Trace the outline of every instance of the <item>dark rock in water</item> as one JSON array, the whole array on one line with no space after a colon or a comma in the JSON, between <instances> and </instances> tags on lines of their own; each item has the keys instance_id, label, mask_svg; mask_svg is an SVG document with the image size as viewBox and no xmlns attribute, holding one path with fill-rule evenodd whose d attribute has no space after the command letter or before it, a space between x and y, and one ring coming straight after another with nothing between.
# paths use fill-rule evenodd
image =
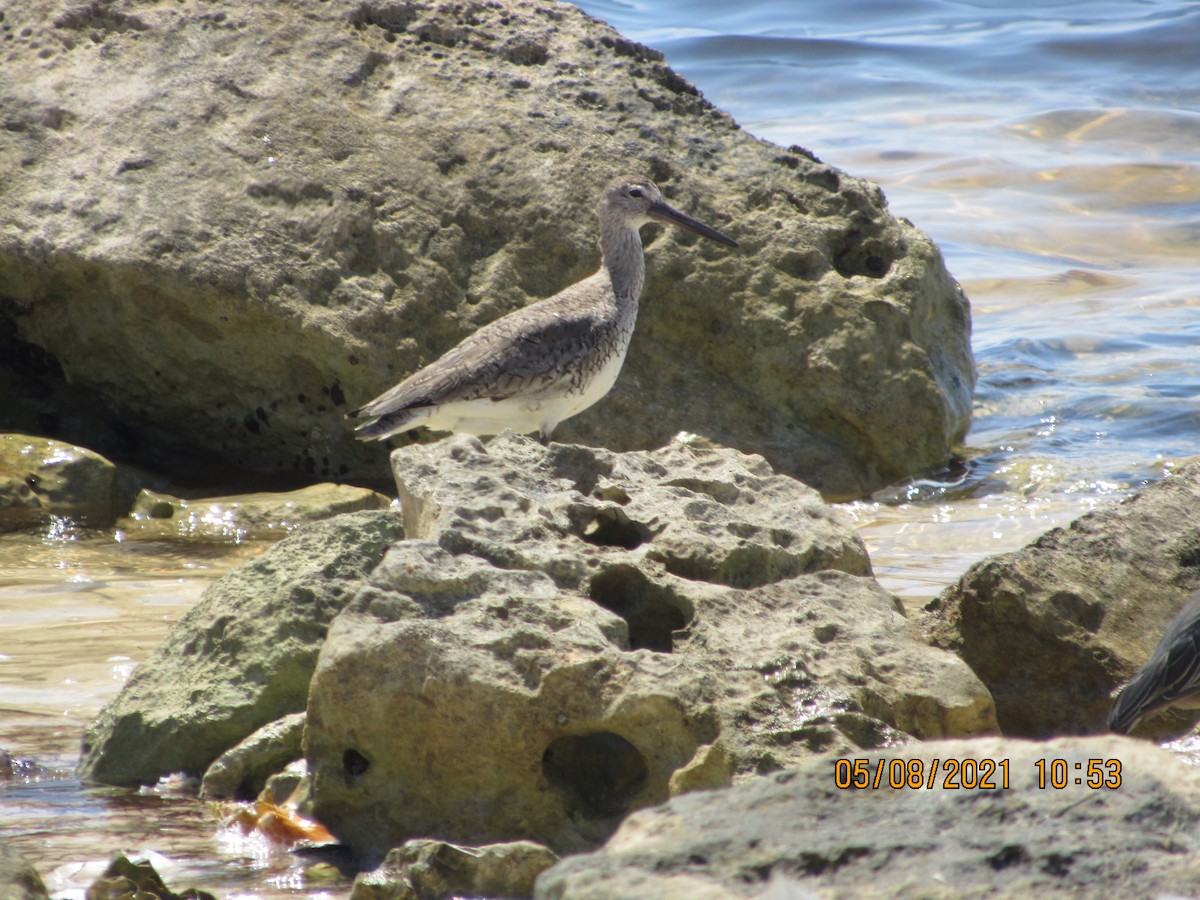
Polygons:
<instances>
[{"instance_id":1,"label":"dark rock in water","mask_svg":"<svg viewBox=\"0 0 1200 900\"><path fill-rule=\"evenodd\" d=\"M179 894L170 890L149 861L121 855L113 859L103 875L87 889L86 900L216 900L213 894L190 887Z\"/></svg>"},{"instance_id":2,"label":"dark rock in water","mask_svg":"<svg viewBox=\"0 0 1200 900\"><path fill-rule=\"evenodd\" d=\"M0 836L0 897L4 900L50 900L41 877L31 864L13 847L7 844L4 838Z\"/></svg>"},{"instance_id":3,"label":"dark rock in water","mask_svg":"<svg viewBox=\"0 0 1200 900\"><path fill-rule=\"evenodd\" d=\"M878 186L750 136L648 49L565 3L352 0L222 4L193 0L115 10L77 0L25 0L8 5L0 73L5 201L0 213L0 380L14 417L54 433L106 433L106 442L142 457L218 458L243 470L296 472L316 478L379 479L386 475L384 454L356 441L342 414L448 350L472 330L588 275L598 262L593 211L600 186L631 167L653 178L675 205L729 232L746 250L734 255L703 248L690 236L647 233L650 260L641 319L622 375L605 401L563 426L557 437L625 450L659 446L683 428L754 453L836 495L859 494L942 464L968 425L974 380L968 303L929 237L891 213Z\"/></svg>"},{"instance_id":4,"label":"dark rock in water","mask_svg":"<svg viewBox=\"0 0 1200 900\"><path fill-rule=\"evenodd\" d=\"M305 527L255 560L215 582L151 657L138 667L119 695L105 706L85 736L79 771L82 778L113 784L147 784L176 771L199 777L214 759L264 725L305 708L309 682L328 624L349 600L390 544L402 536L400 516L392 511L351 513Z\"/></svg>"},{"instance_id":5,"label":"dark rock in water","mask_svg":"<svg viewBox=\"0 0 1200 900\"><path fill-rule=\"evenodd\" d=\"M1173 618L1200 582L1200 464L1189 464L1116 506L1081 517L1065 528L1055 528L1024 548L980 562L927 607L926 625L936 643L960 654L993 693L1001 728L1008 735L1037 737L1104 732L1114 689L1128 681L1144 664ZM1137 732L1161 737L1191 730L1198 713L1171 711L1145 720Z\"/></svg>"},{"instance_id":6,"label":"dark rock in water","mask_svg":"<svg viewBox=\"0 0 1200 900\"><path fill-rule=\"evenodd\" d=\"M774 473L764 460L728 450L699 450L676 443L656 452L619 454L575 446L542 445L508 432L485 446L469 436L395 452L393 459L410 539L396 544L332 625L311 685L305 741L315 815L369 863L406 838L421 835L474 844L528 837L561 852L595 846L631 811L684 791L720 786L824 753L849 753L923 737L977 734L996 729L990 699L961 660L918 641L895 601L870 578L866 556L853 530L802 484Z\"/></svg>"},{"instance_id":7,"label":"dark rock in water","mask_svg":"<svg viewBox=\"0 0 1200 900\"><path fill-rule=\"evenodd\" d=\"M350 900L449 900L456 897L507 898L527 897L532 895L536 878L558 860L557 856L543 846L526 841L470 847L429 840L413 840L389 852L379 869L357 877Z\"/></svg>"},{"instance_id":8,"label":"dark rock in water","mask_svg":"<svg viewBox=\"0 0 1200 900\"><path fill-rule=\"evenodd\" d=\"M828 757L721 791L693 793L630 816L601 850L564 859L537 880L536 900L725 900L729 898L884 898L1172 897L1193 894L1200 878L1200 772L1145 742L1111 736L1036 742L991 738L930 742L852 756L863 761L866 789L845 788L834 760ZM874 772L883 771L880 787L873 787Z\"/></svg>"}]
</instances>

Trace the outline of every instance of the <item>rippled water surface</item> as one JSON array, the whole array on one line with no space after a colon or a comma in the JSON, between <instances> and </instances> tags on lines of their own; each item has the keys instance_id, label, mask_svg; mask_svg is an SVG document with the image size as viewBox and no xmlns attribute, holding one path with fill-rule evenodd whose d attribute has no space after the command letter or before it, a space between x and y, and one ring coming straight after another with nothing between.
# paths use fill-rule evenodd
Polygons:
<instances>
[{"instance_id":1,"label":"rippled water surface","mask_svg":"<svg viewBox=\"0 0 1200 900\"><path fill-rule=\"evenodd\" d=\"M902 2L846 3L662 0L637 4L596 0L581 5L636 39L662 49L673 66L751 132L783 145L800 144L835 166L882 183L895 214L906 216L934 237L971 299L980 382L962 467L844 507L857 521L882 581L913 605L933 596L980 557L1020 547L1041 532L1118 499L1200 451L1200 167L1200 4L1179 2ZM262 549L127 544L65 528L44 535L0 538L0 747L53 766L73 766L82 728L214 577ZM218 833L219 814L168 793L84 792L69 776L50 773L39 783L0 784L0 833L33 858L60 897L80 897L94 864L119 845L165 853L169 884L194 883L235 897L325 894L300 882L289 860Z\"/></svg>"},{"instance_id":2,"label":"rippled water surface","mask_svg":"<svg viewBox=\"0 0 1200 900\"><path fill-rule=\"evenodd\" d=\"M221 827L233 810L198 803L186 792L169 787L138 791L102 788L84 789L72 774L82 734L103 703L115 695L136 664L147 657L214 578L262 553L264 543L216 545L124 542L111 531L83 531L59 524L40 535L0 534L0 748L38 765L24 767L23 776L0 784L0 842L17 847L37 867L55 897L75 899L99 876L111 855L123 849L159 854L154 863L169 885L178 890L194 884L230 897L251 886L255 897L317 895L302 886L300 865L281 848L243 837L239 830Z\"/></svg>"}]
</instances>

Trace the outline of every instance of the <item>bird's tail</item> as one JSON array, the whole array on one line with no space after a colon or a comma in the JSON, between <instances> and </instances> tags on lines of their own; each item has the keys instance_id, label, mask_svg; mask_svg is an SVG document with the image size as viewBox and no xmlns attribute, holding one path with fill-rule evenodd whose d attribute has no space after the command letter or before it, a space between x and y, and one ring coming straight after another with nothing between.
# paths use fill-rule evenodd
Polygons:
<instances>
[{"instance_id":1,"label":"bird's tail","mask_svg":"<svg viewBox=\"0 0 1200 900\"><path fill-rule=\"evenodd\" d=\"M345 414L348 419L363 417L371 417L367 420L355 425L356 436L361 440L381 440L416 427L419 420L428 416L428 409L405 409L372 417L370 413L365 412L365 406Z\"/></svg>"},{"instance_id":2,"label":"bird's tail","mask_svg":"<svg viewBox=\"0 0 1200 900\"><path fill-rule=\"evenodd\" d=\"M1166 674L1160 666L1149 665L1130 681L1114 700L1107 718L1107 724L1110 731L1119 734L1127 734L1147 715L1169 704L1162 696Z\"/></svg>"}]
</instances>

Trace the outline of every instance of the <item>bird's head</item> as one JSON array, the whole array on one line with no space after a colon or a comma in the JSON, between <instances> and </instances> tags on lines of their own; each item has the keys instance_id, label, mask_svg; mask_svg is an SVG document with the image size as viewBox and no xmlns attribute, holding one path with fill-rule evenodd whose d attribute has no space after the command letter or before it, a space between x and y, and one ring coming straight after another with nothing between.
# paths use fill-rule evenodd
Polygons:
<instances>
[{"instance_id":1,"label":"bird's head","mask_svg":"<svg viewBox=\"0 0 1200 900\"><path fill-rule=\"evenodd\" d=\"M675 225L731 247L738 247L737 243L719 232L695 220L666 203L656 185L647 178L622 178L610 184L605 190L601 198L598 211L601 223L627 223L636 228L653 221Z\"/></svg>"}]
</instances>

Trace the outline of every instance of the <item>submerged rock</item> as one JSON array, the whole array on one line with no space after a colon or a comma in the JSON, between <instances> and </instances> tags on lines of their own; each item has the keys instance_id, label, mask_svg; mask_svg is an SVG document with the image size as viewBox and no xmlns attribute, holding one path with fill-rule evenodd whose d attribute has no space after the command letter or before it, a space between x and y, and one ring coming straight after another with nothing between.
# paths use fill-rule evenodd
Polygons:
<instances>
[{"instance_id":1,"label":"submerged rock","mask_svg":"<svg viewBox=\"0 0 1200 900\"><path fill-rule=\"evenodd\" d=\"M50 439L20 434L0 434L0 531L46 526L53 518L70 518L88 526L111 522L126 509L136 489L131 480L123 477L113 463L93 451Z\"/></svg>"},{"instance_id":2,"label":"submerged rock","mask_svg":"<svg viewBox=\"0 0 1200 900\"><path fill-rule=\"evenodd\" d=\"M305 741L315 815L369 863L409 836L429 836L471 843L530 838L561 852L587 848L603 840L630 810L664 801L674 792L724 785L825 752L851 752L921 737L974 734L996 729L990 698L962 662L915 639L895 600L870 580L866 555L852 530L800 483L775 474L762 458L675 444L656 452L618 454L575 446L542 446L508 432L485 446L468 436L396 452L394 461L410 539L395 545L332 626L312 682Z\"/></svg>"},{"instance_id":3,"label":"submerged rock","mask_svg":"<svg viewBox=\"0 0 1200 900\"><path fill-rule=\"evenodd\" d=\"M601 186L630 167L654 178L672 203L729 232L745 249L740 255L698 245L692 236L651 232L645 301L624 371L609 398L562 427L558 437L626 450L661 445L682 428L757 454L834 495L859 494L942 464L968 424L974 380L968 303L929 237L889 212L881 190L793 148L785 150L747 134L662 61L663 57L567 4L518 0L450 5L432 0L299 0L286 4L88 4L72 0L27 0L6 10L0 89L5 125L0 164L7 177L0 217L0 337L38 365L38 379L12 378L14 416L55 423L64 433L110 431L141 454L205 453L247 469L297 471L326 479L383 477L384 455L356 441L341 415L444 352L479 326L586 276L598 263L593 209ZM92 419L61 414L75 396L89 397Z\"/></svg>"},{"instance_id":4,"label":"submerged rock","mask_svg":"<svg viewBox=\"0 0 1200 900\"><path fill-rule=\"evenodd\" d=\"M150 784L169 773L182 772L199 777L218 756L264 725L305 708L309 681L328 626L390 545L403 535L399 515L389 511L351 513L304 527L256 559L215 582L148 659L138 667L119 695L105 706L86 734L78 772L84 779L113 784Z\"/></svg>"},{"instance_id":5,"label":"submerged rock","mask_svg":"<svg viewBox=\"0 0 1200 900\"><path fill-rule=\"evenodd\" d=\"M537 900L686 900L752 897L925 898L1126 897L1175 896L1193 891L1200 878L1200 773L1163 750L1141 741L1111 737L1035 742L993 738L931 742L854 755L870 785L863 789L845 788L832 758L814 760L793 769L720 791L695 793L631 815L601 850L563 859L537 880ZM880 787L872 786L875 771L882 771Z\"/></svg>"},{"instance_id":6,"label":"submerged rock","mask_svg":"<svg viewBox=\"0 0 1200 900\"><path fill-rule=\"evenodd\" d=\"M189 500L150 490L142 490L127 517L118 521L117 525L127 538L139 540L194 540L238 543L249 540L277 540L287 536L303 524L349 512L387 508L390 499L370 489L338 484L318 484L287 492L265 492L193 499Z\"/></svg>"},{"instance_id":7,"label":"submerged rock","mask_svg":"<svg viewBox=\"0 0 1200 900\"><path fill-rule=\"evenodd\" d=\"M1116 506L1083 516L1064 528L1055 528L1019 551L990 558L976 565L927 607L926 624L936 644L959 653L988 687L995 699L999 724L1006 734L1033 737L1104 732L1113 690L1128 681L1148 659L1172 619L1200 583L1200 463L1192 463ZM1197 712L1170 711L1146 720L1137 731L1162 736L1188 731L1197 721Z\"/></svg>"}]
</instances>

